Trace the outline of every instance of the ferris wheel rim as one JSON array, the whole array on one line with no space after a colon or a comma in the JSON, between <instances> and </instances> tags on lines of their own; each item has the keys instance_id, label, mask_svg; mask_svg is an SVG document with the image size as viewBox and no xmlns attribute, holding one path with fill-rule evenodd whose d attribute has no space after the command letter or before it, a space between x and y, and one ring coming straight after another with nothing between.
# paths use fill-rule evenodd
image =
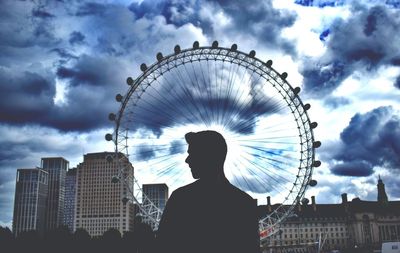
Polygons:
<instances>
[{"instance_id":1,"label":"ferris wheel rim","mask_svg":"<svg viewBox=\"0 0 400 253\"><path fill-rule=\"evenodd\" d=\"M286 80L287 74L284 72L281 74L273 68L271 60L264 62L255 57L255 51L252 51L248 54L238 50L234 43L231 48L220 47L214 42L211 47L195 47L181 50L179 46L176 46L173 53L164 57L161 53L157 53L157 61L148 67L144 64L141 65L142 73L134 80L128 78L129 89L125 96L117 95L117 101L121 103L120 109L114 120L115 124L114 138L115 150L118 153L125 148L119 148L123 140L119 140L120 123L127 105L131 97L146 78L150 77L154 73L153 79L172 69L177 68L182 65L190 63L194 61L212 60L217 61L225 61L252 68L254 72L266 75L273 79L280 87L285 92L287 96L281 94L289 106L293 106L290 111L294 117L300 133L301 156L298 172L295 183L300 179L299 174L302 169L305 170L302 181L295 200L290 204L288 209L282 204L277 208L268 216L260 220L260 230L267 228L270 224L267 221L276 213L275 221L280 221L284 220L294 207L303 197L308 184L310 183L313 169L315 167L315 159L313 126L309 118L307 111L310 107L303 103L298 94L299 90L294 89ZM278 213L283 209L284 214L279 216ZM291 195L295 184L286 198ZM206 55L210 57L201 58ZM307 154L303 158L303 153ZM297 122L301 119L301 123Z\"/></svg>"}]
</instances>

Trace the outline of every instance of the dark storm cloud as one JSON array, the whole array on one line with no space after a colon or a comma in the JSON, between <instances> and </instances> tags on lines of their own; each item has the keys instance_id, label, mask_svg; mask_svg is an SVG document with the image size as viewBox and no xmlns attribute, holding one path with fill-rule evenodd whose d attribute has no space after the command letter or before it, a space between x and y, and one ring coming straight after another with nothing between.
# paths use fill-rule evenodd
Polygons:
<instances>
[{"instance_id":1,"label":"dark storm cloud","mask_svg":"<svg viewBox=\"0 0 400 253\"><path fill-rule=\"evenodd\" d=\"M351 17L347 20L337 19L329 29L329 35L326 42L327 49L325 54L320 58L306 59L302 65L300 71L304 77L304 85L306 90L315 96L328 95L341 84L341 82L352 74L356 70L373 73L380 67L393 65L399 57L399 53L397 45L400 43L400 35L399 31L400 23L400 16L394 14L394 10L386 6L379 5L370 7L354 4Z\"/></svg>"},{"instance_id":2,"label":"dark storm cloud","mask_svg":"<svg viewBox=\"0 0 400 253\"><path fill-rule=\"evenodd\" d=\"M58 77L66 81L69 85L68 93L66 95L67 105L55 106L51 112L52 113L48 120L47 124L62 130L76 130L81 131L95 129L104 126L111 126L107 118L108 113L118 111L118 104L113 97L124 87L119 74L125 69L122 64L118 59L112 58L94 57L86 55L82 55L76 63L76 64L69 68L60 66L57 72Z\"/></svg>"},{"instance_id":3,"label":"dark storm cloud","mask_svg":"<svg viewBox=\"0 0 400 253\"><path fill-rule=\"evenodd\" d=\"M179 26L189 23L201 28L209 38L216 38L220 37L221 27L214 27L215 15L222 11L232 22L223 29L224 36L230 36L233 38L240 36L250 36L257 41L263 46L282 49L286 52L294 56L296 52L294 45L289 41L281 37L280 32L285 28L292 26L296 19L296 14L285 10L278 10L273 7L271 1L254 1L250 4L244 1L201 1L197 0L175 1L147 1L139 3L132 3L129 8L137 18L147 17L149 18L158 15L164 16L169 23ZM202 7L204 12L209 12L209 16L199 14Z\"/></svg>"},{"instance_id":4,"label":"dark storm cloud","mask_svg":"<svg viewBox=\"0 0 400 253\"><path fill-rule=\"evenodd\" d=\"M319 39L322 41L326 41L326 39L329 35L330 34L330 30L328 29L325 30L320 34Z\"/></svg>"},{"instance_id":5,"label":"dark storm cloud","mask_svg":"<svg viewBox=\"0 0 400 253\"><path fill-rule=\"evenodd\" d=\"M125 80L129 72L136 75L137 71L127 70L138 63L130 61L144 58L149 48L155 46L149 40L158 45L165 45L167 37L176 44L177 38L190 32L191 27L178 30L170 25L166 25L162 18L137 22L132 12L122 5L89 3L72 4L67 7L67 13L78 14L79 16L68 16L63 8L54 8L54 18L37 17L47 15L32 10L39 10L35 3L6 1L3 5L10 12L0 11L0 36L0 87L1 95L0 108L2 112L0 120L5 123L14 124L35 124L57 128L64 131L84 131L112 125L107 119L108 113L118 111L118 105L114 98L117 93L126 91ZM61 39L56 36L56 28L60 18L67 19L80 19L83 25L78 28L65 33L70 35ZM56 84L60 81L65 87L64 102L56 104L54 100L56 96ZM83 51L91 55L76 53ZM173 45L168 45L171 50Z\"/></svg>"},{"instance_id":6,"label":"dark storm cloud","mask_svg":"<svg viewBox=\"0 0 400 253\"><path fill-rule=\"evenodd\" d=\"M32 15L35 17L44 18L51 18L55 17L54 15L42 9L35 9L32 11Z\"/></svg>"},{"instance_id":7,"label":"dark storm cloud","mask_svg":"<svg viewBox=\"0 0 400 253\"><path fill-rule=\"evenodd\" d=\"M253 1L251 5L244 1L236 0L238 1L217 1L220 5L222 9L233 21L232 25L227 28L226 33L232 32L236 34L247 34L252 36L262 44L282 49L293 56L297 53L296 52L294 45L280 36L282 29L292 26L296 19L296 14L285 10L277 10L272 5L272 1Z\"/></svg>"},{"instance_id":8,"label":"dark storm cloud","mask_svg":"<svg viewBox=\"0 0 400 253\"><path fill-rule=\"evenodd\" d=\"M81 34L83 33L77 31L73 31L70 35L69 39L69 43L72 45L76 44L80 44L84 43L85 38L84 34Z\"/></svg>"},{"instance_id":9,"label":"dark storm cloud","mask_svg":"<svg viewBox=\"0 0 400 253\"><path fill-rule=\"evenodd\" d=\"M113 73L117 73L118 69L114 66L107 63L107 59L99 58L86 55L82 55L74 66L70 67L71 68L60 66L57 70L57 76L65 79L69 79L69 84L73 86L85 85L102 86L112 85L114 83L107 83L119 80L112 80Z\"/></svg>"},{"instance_id":10,"label":"dark storm cloud","mask_svg":"<svg viewBox=\"0 0 400 253\"><path fill-rule=\"evenodd\" d=\"M368 176L374 173L372 165L365 161L351 161L342 164L338 164L331 168L331 172L336 175L345 176L354 176L359 177Z\"/></svg>"},{"instance_id":11,"label":"dark storm cloud","mask_svg":"<svg viewBox=\"0 0 400 253\"><path fill-rule=\"evenodd\" d=\"M0 115L0 120L4 122L23 123L32 122L36 122L38 117L43 117L50 109L53 103L53 97L55 94L55 89L52 77L50 76L44 76L34 73L26 71L19 73L16 75L9 70L3 69L0 68L0 107L2 112Z\"/></svg>"},{"instance_id":12,"label":"dark storm cloud","mask_svg":"<svg viewBox=\"0 0 400 253\"><path fill-rule=\"evenodd\" d=\"M0 46L7 46L1 48L1 51L9 50L12 48L25 48L35 46L50 46L59 43L60 41L54 34L55 29L52 22L54 19L49 20L51 14L43 11L38 10L34 4L30 2L2 1L0 11Z\"/></svg>"},{"instance_id":13,"label":"dark storm cloud","mask_svg":"<svg viewBox=\"0 0 400 253\"><path fill-rule=\"evenodd\" d=\"M60 62L63 62L65 58L66 59L77 59L78 57L69 52L67 49L63 48L55 48L49 51L51 52L55 52L61 59L62 57L62 61L60 58Z\"/></svg>"},{"instance_id":14,"label":"dark storm cloud","mask_svg":"<svg viewBox=\"0 0 400 253\"><path fill-rule=\"evenodd\" d=\"M103 15L107 9L108 8L107 4L103 4L92 2L87 2L80 5L79 5L75 14L77 16L84 16L99 15Z\"/></svg>"},{"instance_id":15,"label":"dark storm cloud","mask_svg":"<svg viewBox=\"0 0 400 253\"><path fill-rule=\"evenodd\" d=\"M135 158L136 158L135 161L145 161L153 159L156 155L155 151L153 147L145 144L139 144L137 149L136 147Z\"/></svg>"},{"instance_id":16,"label":"dark storm cloud","mask_svg":"<svg viewBox=\"0 0 400 253\"><path fill-rule=\"evenodd\" d=\"M88 56L81 56L74 67L68 68L60 68L58 72L59 77L67 81L70 85L65 96L66 104L58 105L54 104L55 90L55 77L51 74L43 76L36 73L26 72L19 73L15 76L9 71L0 69L0 106L2 113L0 117L0 121L15 124L23 124L30 123L53 127L65 131L82 131L94 129L104 126L110 126L107 116L109 112L114 112L118 109L118 105L113 98L123 84L116 73L120 72L122 68L118 60L107 59L103 58L95 58Z\"/></svg>"},{"instance_id":17,"label":"dark storm cloud","mask_svg":"<svg viewBox=\"0 0 400 253\"><path fill-rule=\"evenodd\" d=\"M187 144L183 141L176 140L172 142L170 147L169 150L169 154L172 155L178 154L180 153L184 153L185 151L186 145Z\"/></svg>"},{"instance_id":18,"label":"dark storm cloud","mask_svg":"<svg viewBox=\"0 0 400 253\"><path fill-rule=\"evenodd\" d=\"M331 169L331 172L338 175L359 176L366 176L372 174L374 166L381 166L398 172L400 168L400 119L392 107L380 107L364 114L356 114L351 120L348 126L342 132L340 137L343 144L333 157L339 163Z\"/></svg>"}]
</instances>

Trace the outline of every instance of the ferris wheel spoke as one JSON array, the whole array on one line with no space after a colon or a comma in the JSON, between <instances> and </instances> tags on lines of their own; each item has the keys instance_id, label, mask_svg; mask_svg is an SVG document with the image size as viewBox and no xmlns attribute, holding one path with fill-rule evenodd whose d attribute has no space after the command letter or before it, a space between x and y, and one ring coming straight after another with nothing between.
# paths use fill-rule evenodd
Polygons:
<instances>
[{"instance_id":1,"label":"ferris wheel spoke","mask_svg":"<svg viewBox=\"0 0 400 253\"><path fill-rule=\"evenodd\" d=\"M196 116L193 111L189 109L187 102L185 102L185 97L182 97L182 94L178 94L174 86L166 75L164 75L164 80L167 84L168 85L167 89L168 91L166 94L166 98L163 99L169 100L171 97L175 99L170 102L176 105L182 111L181 115L185 117L188 122L189 122L196 118ZM173 82L176 83L182 88L182 84L179 82ZM191 116L192 117L188 117L187 114ZM186 95L186 93L183 94ZM178 103L173 103L176 102Z\"/></svg>"},{"instance_id":2,"label":"ferris wheel spoke","mask_svg":"<svg viewBox=\"0 0 400 253\"><path fill-rule=\"evenodd\" d=\"M197 75L193 74L194 75L194 79L193 81L192 74L190 74L186 64L184 64L183 67L185 71L186 75L190 81L190 82L192 85L192 89L193 93L197 91L199 98L201 95L201 88L199 82L197 78ZM205 116L204 114L199 115L201 116L204 123L208 126L210 125L210 120L208 115L208 111L206 107L207 105L203 103L204 104L199 104L198 112L200 113L203 111L205 112Z\"/></svg>"},{"instance_id":3,"label":"ferris wheel spoke","mask_svg":"<svg viewBox=\"0 0 400 253\"><path fill-rule=\"evenodd\" d=\"M175 162L173 162L164 167L157 172L156 176L158 177L162 177L167 175L171 175L171 172L174 170L176 170L177 165L181 162L177 161Z\"/></svg>"},{"instance_id":4,"label":"ferris wheel spoke","mask_svg":"<svg viewBox=\"0 0 400 253\"><path fill-rule=\"evenodd\" d=\"M233 65L231 62L229 65L229 74L227 84L227 98L230 98L232 94L233 85L232 81L234 74L232 68L233 70ZM226 119L225 118L229 116L227 114L226 116L228 109L228 104L227 99L225 99L223 105L223 113L222 118ZM222 122L227 122L225 121L224 121Z\"/></svg>"},{"instance_id":5,"label":"ferris wheel spoke","mask_svg":"<svg viewBox=\"0 0 400 253\"><path fill-rule=\"evenodd\" d=\"M257 169L261 172L266 176L270 178L274 179L275 182L280 182L279 180L285 181L286 182L290 182L288 178L290 178L283 175L278 174L276 169L275 170L269 169L269 168L265 166L261 166L257 163L247 158L247 160L251 163L253 167ZM277 168L279 168L279 171L286 171L287 173L287 170L286 170L267 159L266 163L270 164L272 167ZM252 154L256 157L261 158L261 156L257 154Z\"/></svg>"},{"instance_id":6,"label":"ferris wheel spoke","mask_svg":"<svg viewBox=\"0 0 400 253\"><path fill-rule=\"evenodd\" d=\"M239 178L238 176L234 177L236 178L236 183L240 185L238 186L243 189L247 189L251 191L253 191L255 190L251 184L248 179L244 174L244 173L241 168L243 167L242 164L237 164L242 162L238 159L238 160L234 162L235 165L239 174ZM241 182L245 182L244 183L245 186L242 185Z\"/></svg>"},{"instance_id":7,"label":"ferris wheel spoke","mask_svg":"<svg viewBox=\"0 0 400 253\"><path fill-rule=\"evenodd\" d=\"M277 174L276 169L274 170L272 170L265 166L261 167L260 165L258 168L262 168L262 171L265 172L269 172L276 175L280 177L284 180L288 180L289 176L290 178L292 174L288 169L282 167L281 165L288 165L288 168L293 166L293 164L280 161L276 159L273 159L268 157L262 156L258 153L250 152L246 151L247 154L252 157L256 157L262 161L267 163L271 165L272 167L277 168L279 169L280 173L285 172L286 174L287 175L283 175Z\"/></svg>"},{"instance_id":8,"label":"ferris wheel spoke","mask_svg":"<svg viewBox=\"0 0 400 253\"><path fill-rule=\"evenodd\" d=\"M232 106L233 108L237 108L235 113L231 114L228 120L225 122L223 124L224 127L229 129L233 129L233 125L232 122L239 114L239 112L238 112L240 109L242 104L239 102L241 101L245 91L245 89L240 89L238 88L232 100ZM246 75L248 73L244 72L246 73L241 73L241 78L239 82L238 83L239 85L243 85L245 88L249 81L251 77L252 76ZM246 81L244 81L246 76L248 76L248 80ZM248 95L244 97L247 98L249 94ZM240 94L239 92L240 90Z\"/></svg>"},{"instance_id":9,"label":"ferris wheel spoke","mask_svg":"<svg viewBox=\"0 0 400 253\"><path fill-rule=\"evenodd\" d=\"M159 111L165 114L165 109L169 108L170 109L177 115L182 115L189 123L192 119L187 116L185 112L181 109L186 108L186 107L181 98L174 95L169 92L164 94L164 95L160 92L153 86L150 86L153 91L156 92L159 97L158 101L160 101L166 106L163 108L158 108L160 109L164 109ZM158 84L161 86L161 85L157 79ZM173 89L169 89L170 91ZM195 116L193 115L192 115L190 116Z\"/></svg>"},{"instance_id":10,"label":"ferris wheel spoke","mask_svg":"<svg viewBox=\"0 0 400 253\"><path fill-rule=\"evenodd\" d=\"M257 146L245 145L241 145L244 147L251 150L261 151L263 154L267 154L276 157L282 157L293 162L296 161L297 163L298 159L293 157L292 157L288 155L281 155L280 153L272 152L270 148ZM282 161L270 158L268 158L269 160L279 162L277 163L288 164ZM282 150L277 149L277 151L281 151ZM291 163L290 165L292 165Z\"/></svg>"},{"instance_id":11,"label":"ferris wheel spoke","mask_svg":"<svg viewBox=\"0 0 400 253\"><path fill-rule=\"evenodd\" d=\"M202 64L199 63L197 67L201 69L202 74L203 78L203 82L200 78L200 76L198 79L196 72L197 72L194 68L194 64L191 64L192 70L193 75L195 76L195 80L196 80L198 96L201 96L205 90L207 93L207 101L210 101L209 92L208 94L206 82L204 76L203 70L202 68ZM208 125L208 126L211 125L212 119L212 118L208 109L207 110L207 105L203 104L203 109L205 112Z\"/></svg>"},{"instance_id":12,"label":"ferris wheel spoke","mask_svg":"<svg viewBox=\"0 0 400 253\"><path fill-rule=\"evenodd\" d=\"M246 157L242 156L243 159L239 159L239 160L245 168L249 168L248 167L252 168L257 169L258 172L260 172L266 176L264 181L267 186L269 182L267 179L269 178L271 179L280 185L281 182L275 177L271 175L266 173L265 170L261 166L250 159ZM260 175L256 177L261 177L261 175Z\"/></svg>"},{"instance_id":13,"label":"ferris wheel spoke","mask_svg":"<svg viewBox=\"0 0 400 253\"><path fill-rule=\"evenodd\" d=\"M195 115L197 114L200 121L201 122L203 122L206 126L207 124L207 122L202 113L192 94L187 86L186 84L185 86L185 81L179 68L177 70L177 77L180 79L180 83L183 84L183 90L188 99L191 103L191 104L196 111Z\"/></svg>"}]
</instances>

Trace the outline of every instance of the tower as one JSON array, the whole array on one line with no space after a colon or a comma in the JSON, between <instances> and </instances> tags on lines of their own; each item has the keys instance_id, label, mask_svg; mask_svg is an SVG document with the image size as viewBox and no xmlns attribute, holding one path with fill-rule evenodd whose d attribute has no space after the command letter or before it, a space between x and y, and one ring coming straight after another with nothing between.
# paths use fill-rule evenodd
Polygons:
<instances>
[{"instance_id":1,"label":"tower","mask_svg":"<svg viewBox=\"0 0 400 253\"><path fill-rule=\"evenodd\" d=\"M41 158L41 168L48 172L48 196L46 208L46 219L45 226L46 230L51 230L57 228L63 224L64 207L65 189L65 184L66 172L69 166L69 162L65 159L61 157L51 157L47 158Z\"/></svg>"},{"instance_id":2,"label":"tower","mask_svg":"<svg viewBox=\"0 0 400 253\"><path fill-rule=\"evenodd\" d=\"M13 225L13 232L16 237L22 232L31 230L35 230L40 234L44 233L45 223L46 202L48 194L48 172L38 168L34 168L30 169L18 169L16 177L16 186L14 204Z\"/></svg>"},{"instance_id":3,"label":"tower","mask_svg":"<svg viewBox=\"0 0 400 253\"><path fill-rule=\"evenodd\" d=\"M385 190L385 186L382 180L379 175L379 177L377 186L378 192L377 201L380 203L386 203L388 202L388 198Z\"/></svg>"},{"instance_id":4,"label":"tower","mask_svg":"<svg viewBox=\"0 0 400 253\"><path fill-rule=\"evenodd\" d=\"M64 211L63 224L68 227L69 231L72 232L74 231L74 226L73 228L74 223L75 213L75 208L76 180L77 169L73 168L73 169L68 170L66 174L65 187L65 192Z\"/></svg>"}]
</instances>

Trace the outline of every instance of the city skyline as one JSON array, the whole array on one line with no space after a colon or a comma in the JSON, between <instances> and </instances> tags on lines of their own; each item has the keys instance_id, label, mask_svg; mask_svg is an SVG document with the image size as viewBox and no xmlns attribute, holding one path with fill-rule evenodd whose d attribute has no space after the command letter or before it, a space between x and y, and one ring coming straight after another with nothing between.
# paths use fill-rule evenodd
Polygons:
<instances>
[{"instance_id":1,"label":"city skyline","mask_svg":"<svg viewBox=\"0 0 400 253\"><path fill-rule=\"evenodd\" d=\"M73 168L81 162L83 154L114 150L112 143L104 141L104 135L112 131L113 126L107 119L108 113L118 111L115 94L127 91L125 81L128 76L137 77L140 73L140 63L150 64L155 61L157 52L172 53L175 45L180 44L182 48L189 48L196 39L202 45L210 45L216 39L224 48L236 43L241 51L248 52L254 49L260 59L273 59L276 70L289 73L287 79L292 86L300 86L303 101L311 104L310 118L319 123L314 136L323 144L316 154L322 165L314 170L314 177L319 185L306 191L306 197L317 196L320 203L340 202L340 193L348 192L350 199L357 196L366 200L376 200L375 183L379 175L385 181L389 200L400 200L400 147L400 75L398 50L400 19L396 13L400 5L398 1L366 1L359 3L352 1L254 1L252 8L237 1L181 1L175 2L153 1L94 1L72 2L67 6L62 3L37 4L28 2L2 1L0 35L0 199L0 225L11 226L15 186L16 169L38 166L41 157L65 157Z\"/></svg>"}]
</instances>

